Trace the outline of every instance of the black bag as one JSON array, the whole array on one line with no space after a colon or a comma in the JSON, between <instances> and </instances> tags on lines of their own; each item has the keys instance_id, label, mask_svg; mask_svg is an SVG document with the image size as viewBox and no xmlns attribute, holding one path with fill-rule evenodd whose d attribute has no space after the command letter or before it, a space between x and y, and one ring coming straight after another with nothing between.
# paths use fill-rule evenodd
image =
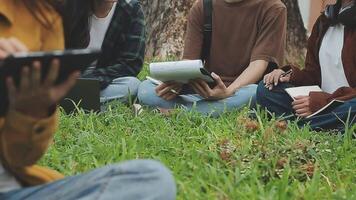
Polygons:
<instances>
[{"instance_id":1,"label":"black bag","mask_svg":"<svg viewBox=\"0 0 356 200\"><path fill-rule=\"evenodd\" d=\"M208 62L210 55L211 44L212 36L212 22L213 4L213 0L203 0L204 14L204 21L203 40L203 44L202 49L201 58L204 64L205 64Z\"/></svg>"}]
</instances>

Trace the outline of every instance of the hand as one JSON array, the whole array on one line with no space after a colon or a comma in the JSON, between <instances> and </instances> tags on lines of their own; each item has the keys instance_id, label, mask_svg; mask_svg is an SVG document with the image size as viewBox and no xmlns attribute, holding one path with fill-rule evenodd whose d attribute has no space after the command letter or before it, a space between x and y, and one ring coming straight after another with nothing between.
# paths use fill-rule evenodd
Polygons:
<instances>
[{"instance_id":1,"label":"hand","mask_svg":"<svg viewBox=\"0 0 356 200\"><path fill-rule=\"evenodd\" d=\"M219 100L227 98L233 95L234 92L233 92L228 88L226 86L218 75L214 73L212 73L212 77L213 77L217 84L212 90L207 83L203 80L194 80L190 82L190 85L194 90L196 92L201 96L208 100Z\"/></svg>"},{"instance_id":2,"label":"hand","mask_svg":"<svg viewBox=\"0 0 356 200\"><path fill-rule=\"evenodd\" d=\"M25 45L15 38L6 39L4 38L0 38L0 60L1 60L5 59L8 55L19 52L27 52L28 50Z\"/></svg>"},{"instance_id":3,"label":"hand","mask_svg":"<svg viewBox=\"0 0 356 200\"><path fill-rule=\"evenodd\" d=\"M174 82L166 82L168 83L163 83L156 88L156 92L157 96L158 96L168 101L169 101L177 97L182 90L182 88L183 84ZM177 93L172 92L172 91L176 91Z\"/></svg>"},{"instance_id":4,"label":"hand","mask_svg":"<svg viewBox=\"0 0 356 200\"><path fill-rule=\"evenodd\" d=\"M300 117L307 117L312 114L311 110L310 109L310 97L308 96L301 96L294 98L297 99L293 102L292 103L293 108L295 111L297 116Z\"/></svg>"},{"instance_id":5,"label":"hand","mask_svg":"<svg viewBox=\"0 0 356 200\"><path fill-rule=\"evenodd\" d=\"M291 75L290 74L285 76L286 77L280 77L285 73L284 71L280 69L276 69L270 73L264 76L264 77L263 81L267 89L272 90L274 86L277 86L279 82L289 82L290 80Z\"/></svg>"},{"instance_id":6,"label":"hand","mask_svg":"<svg viewBox=\"0 0 356 200\"><path fill-rule=\"evenodd\" d=\"M50 108L58 103L66 94L72 87L75 83L80 74L79 72L75 72L63 83L59 85L53 85L57 79L60 65L58 60L54 60L52 63L49 71L47 77L45 77L44 81L41 81L41 66L40 62L34 62L32 69L26 67L22 70L21 75L21 79L18 87L16 87L14 81L12 77L8 77L6 81L9 97L9 110L13 110L32 117L39 119L48 117Z\"/></svg>"}]
</instances>

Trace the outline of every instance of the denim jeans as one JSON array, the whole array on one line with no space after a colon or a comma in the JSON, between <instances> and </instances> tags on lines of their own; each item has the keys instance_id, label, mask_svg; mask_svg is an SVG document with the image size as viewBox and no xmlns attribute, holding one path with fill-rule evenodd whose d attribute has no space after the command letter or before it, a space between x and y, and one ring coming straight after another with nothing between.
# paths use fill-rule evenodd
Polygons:
<instances>
[{"instance_id":1,"label":"denim jeans","mask_svg":"<svg viewBox=\"0 0 356 200\"><path fill-rule=\"evenodd\" d=\"M136 98L137 94L138 88L141 82L135 77L124 77L120 78L114 79L112 83L105 89L101 91L100 97L100 101L101 103L105 103L113 100L117 100L121 102L126 103L131 99L129 98Z\"/></svg>"},{"instance_id":2,"label":"denim jeans","mask_svg":"<svg viewBox=\"0 0 356 200\"><path fill-rule=\"evenodd\" d=\"M343 124L349 120L349 125L352 126L356 121L356 98L355 98L336 108L331 112L327 114L322 115L318 115L307 119L303 119L298 122L299 126L304 126L309 123L313 130L335 130L344 131L346 126ZM261 82L258 87L256 96L257 102L262 108L265 108L276 115L277 117L286 116L292 116L288 119L297 119L294 115L294 111L291 105L293 100L285 91L284 89L295 86L288 84L280 84L271 91L264 87L264 84Z\"/></svg>"},{"instance_id":3,"label":"denim jeans","mask_svg":"<svg viewBox=\"0 0 356 200\"><path fill-rule=\"evenodd\" d=\"M155 90L157 86L150 81L146 80L147 81L142 82L139 88L138 95L138 99L140 103L153 107L157 107L169 109L175 108L178 106L182 107L187 110L194 110L204 115L210 115L214 117L221 115L224 111L228 110L237 109L249 104L249 103L254 104L257 85L249 85L240 89L236 92L234 96L221 100L214 101L206 100L198 94L193 94L181 95L171 101L167 101L157 96Z\"/></svg>"},{"instance_id":4,"label":"denim jeans","mask_svg":"<svg viewBox=\"0 0 356 200\"><path fill-rule=\"evenodd\" d=\"M159 163L155 161L145 160L136 160L122 163L117 165L107 166L103 168L95 170L86 174L70 177L48 184L32 187L25 188L4 193L0 193L0 200L172 200L176 198L176 186L173 178L169 170Z\"/></svg>"}]
</instances>

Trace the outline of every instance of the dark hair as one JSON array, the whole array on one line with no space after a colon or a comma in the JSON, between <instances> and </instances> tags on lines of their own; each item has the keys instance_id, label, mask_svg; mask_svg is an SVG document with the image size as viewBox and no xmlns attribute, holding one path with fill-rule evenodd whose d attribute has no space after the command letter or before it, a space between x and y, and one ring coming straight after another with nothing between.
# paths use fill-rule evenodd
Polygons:
<instances>
[{"instance_id":1,"label":"dark hair","mask_svg":"<svg viewBox=\"0 0 356 200\"><path fill-rule=\"evenodd\" d=\"M36 20L40 22L43 27L50 29L52 28L52 24L50 20L46 14L45 15L45 10L54 10L59 11L59 9L63 2L62 0L22 0L22 1L31 14L36 18Z\"/></svg>"},{"instance_id":2,"label":"dark hair","mask_svg":"<svg viewBox=\"0 0 356 200\"><path fill-rule=\"evenodd\" d=\"M90 32L89 17L92 15L94 6L94 0L67 0L63 8L62 14L64 23L65 41L66 48L71 48L69 49L78 48L85 48L89 45L90 39Z\"/></svg>"}]
</instances>

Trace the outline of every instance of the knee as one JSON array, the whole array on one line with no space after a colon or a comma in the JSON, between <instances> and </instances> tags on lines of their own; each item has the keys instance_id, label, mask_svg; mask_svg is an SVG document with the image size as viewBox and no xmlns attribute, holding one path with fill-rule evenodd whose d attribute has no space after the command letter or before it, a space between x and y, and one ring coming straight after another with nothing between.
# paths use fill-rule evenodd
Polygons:
<instances>
[{"instance_id":1,"label":"knee","mask_svg":"<svg viewBox=\"0 0 356 200\"><path fill-rule=\"evenodd\" d=\"M139 86L141 82L138 78L134 77L127 77L125 78L127 83L129 93L131 94L129 95L136 96L138 92Z\"/></svg>"},{"instance_id":2,"label":"knee","mask_svg":"<svg viewBox=\"0 0 356 200\"><path fill-rule=\"evenodd\" d=\"M146 104L150 102L150 99L156 95L155 89L156 85L147 80L144 80L139 86L138 92L137 97L138 95L138 100L142 103Z\"/></svg>"},{"instance_id":3,"label":"knee","mask_svg":"<svg viewBox=\"0 0 356 200\"><path fill-rule=\"evenodd\" d=\"M266 101L267 97L270 92L265 86L265 85L262 80L258 85L257 88L256 96L256 100L258 105L262 105L262 106L264 105L264 101Z\"/></svg>"},{"instance_id":4,"label":"knee","mask_svg":"<svg viewBox=\"0 0 356 200\"><path fill-rule=\"evenodd\" d=\"M256 93L258 85L254 84L251 84L246 86L245 85L244 90L242 94L246 97L247 97L248 102L247 102L252 110L253 109L256 107Z\"/></svg>"},{"instance_id":5,"label":"knee","mask_svg":"<svg viewBox=\"0 0 356 200\"><path fill-rule=\"evenodd\" d=\"M177 191L176 186L173 175L170 170L158 161L150 160L133 160L125 163L122 165L126 165L126 168L129 168L130 172L138 174L141 178L141 183L156 193L155 196L159 198L156 199L164 199L171 200L175 199ZM122 167L120 171L122 173Z\"/></svg>"}]
</instances>

